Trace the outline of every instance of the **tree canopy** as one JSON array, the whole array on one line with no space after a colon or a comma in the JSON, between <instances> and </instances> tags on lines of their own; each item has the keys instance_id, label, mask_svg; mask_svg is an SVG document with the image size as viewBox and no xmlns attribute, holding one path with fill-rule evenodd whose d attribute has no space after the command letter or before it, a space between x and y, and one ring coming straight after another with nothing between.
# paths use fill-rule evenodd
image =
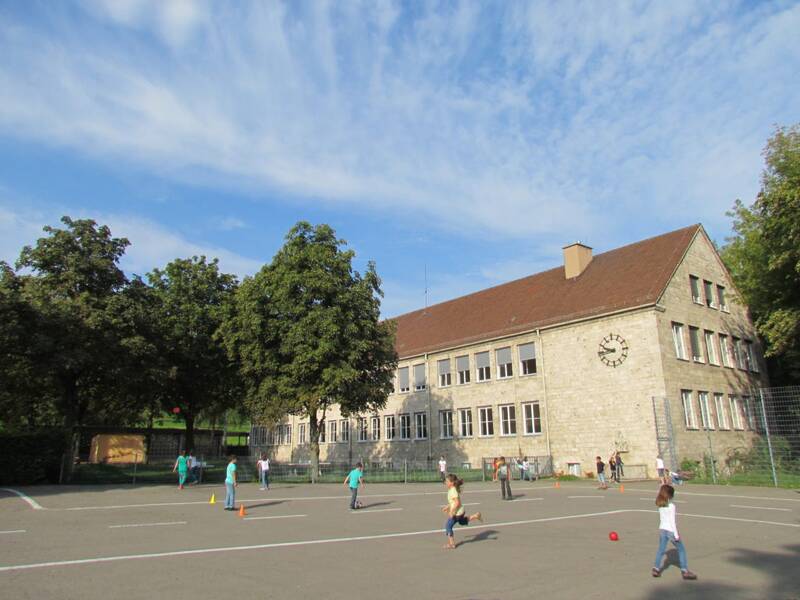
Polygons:
<instances>
[{"instance_id":1,"label":"tree canopy","mask_svg":"<svg viewBox=\"0 0 800 600\"><path fill-rule=\"evenodd\" d=\"M756 326L766 345L765 354L770 360L770 372L775 383L800 383L800 124L789 127L778 128L764 149L765 167L762 175L761 188L754 203L748 207L738 199L732 212L734 235L721 250L722 257L731 272L744 303L750 306Z\"/></svg>"}]
</instances>

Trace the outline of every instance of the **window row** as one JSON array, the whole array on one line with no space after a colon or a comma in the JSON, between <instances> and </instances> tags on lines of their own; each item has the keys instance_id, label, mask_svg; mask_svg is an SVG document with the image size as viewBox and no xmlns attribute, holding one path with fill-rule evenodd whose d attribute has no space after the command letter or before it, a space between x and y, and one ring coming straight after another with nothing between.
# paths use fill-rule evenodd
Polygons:
<instances>
[{"instance_id":1,"label":"window row","mask_svg":"<svg viewBox=\"0 0 800 600\"><path fill-rule=\"evenodd\" d=\"M714 393L711 395L706 391L681 390L681 394L686 428L694 430L698 429L711 430L735 430L756 429L756 420L750 396L744 395L740 397L733 394Z\"/></svg>"},{"instance_id":2,"label":"window row","mask_svg":"<svg viewBox=\"0 0 800 600\"><path fill-rule=\"evenodd\" d=\"M689 348L692 362L707 363L714 366L735 367L744 370L758 373L759 369L755 354L753 342L749 340L743 340L737 337L708 330L704 330L690 325L688 329ZM674 346L677 358L684 360L689 360L685 339L685 328L682 323L672 322L672 330Z\"/></svg>"},{"instance_id":3,"label":"window row","mask_svg":"<svg viewBox=\"0 0 800 600\"><path fill-rule=\"evenodd\" d=\"M700 278L694 275L689 275L692 301L697 304L703 305L713 309L718 309L724 312L729 312L725 287L707 280L702 280L702 286Z\"/></svg>"},{"instance_id":4,"label":"window row","mask_svg":"<svg viewBox=\"0 0 800 600\"><path fill-rule=\"evenodd\" d=\"M355 420L355 440L359 442L426 440L429 436L427 411L380 416L360 417ZM477 407L477 422L473 420L473 408L439 411L439 439L482 437L491 437L495 435L495 408L491 406ZM537 435L542 433L542 420L539 402L521 403L521 422L518 423L517 407L513 405L501 405L499 407L499 436L515 436L520 432L524 435ZM320 430L319 443L345 443L350 441L350 420L327 421ZM291 444L292 425L285 424L268 431L265 444L272 445ZM310 437L308 423L299 423L298 428L298 444L307 444Z\"/></svg>"},{"instance_id":5,"label":"window row","mask_svg":"<svg viewBox=\"0 0 800 600\"><path fill-rule=\"evenodd\" d=\"M474 353L471 361L470 355L457 356L453 362L450 358L437 361L438 386L442 388L452 386L454 381L458 386L472 383L473 363L476 382L484 382L492 379L491 351ZM396 389L399 393L411 392L412 374L414 391L426 390L428 386L425 362L408 367L398 368L396 380L397 384ZM517 365L522 376L535 375L537 371L535 342L517 345ZM514 376L515 365L512 346L495 349L495 367L498 379L506 379Z\"/></svg>"}]
</instances>

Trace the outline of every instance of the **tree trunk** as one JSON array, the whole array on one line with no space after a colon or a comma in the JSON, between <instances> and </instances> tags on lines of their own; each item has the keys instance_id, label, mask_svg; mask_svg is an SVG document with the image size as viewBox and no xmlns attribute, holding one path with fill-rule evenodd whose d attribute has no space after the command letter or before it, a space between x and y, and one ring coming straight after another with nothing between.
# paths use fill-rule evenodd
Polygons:
<instances>
[{"instance_id":1,"label":"tree trunk","mask_svg":"<svg viewBox=\"0 0 800 600\"><path fill-rule=\"evenodd\" d=\"M319 423L317 419L316 411L309 411L309 427L310 457L311 461L310 465L311 475L311 483L316 483L319 471L319 455L320 451L319 440Z\"/></svg>"},{"instance_id":2,"label":"tree trunk","mask_svg":"<svg viewBox=\"0 0 800 600\"><path fill-rule=\"evenodd\" d=\"M183 413L186 428L185 441L185 448L188 452L194 450L194 429L195 417L191 411L188 410Z\"/></svg>"},{"instance_id":3,"label":"tree trunk","mask_svg":"<svg viewBox=\"0 0 800 600\"><path fill-rule=\"evenodd\" d=\"M77 414L79 410L78 404L77 381L76 376L69 374L61 376L62 388L62 397L64 417L65 449L65 453L61 479L60 483L69 483L72 478L74 470L74 461L79 445L79 431L76 429L79 424L79 418Z\"/></svg>"}]
</instances>

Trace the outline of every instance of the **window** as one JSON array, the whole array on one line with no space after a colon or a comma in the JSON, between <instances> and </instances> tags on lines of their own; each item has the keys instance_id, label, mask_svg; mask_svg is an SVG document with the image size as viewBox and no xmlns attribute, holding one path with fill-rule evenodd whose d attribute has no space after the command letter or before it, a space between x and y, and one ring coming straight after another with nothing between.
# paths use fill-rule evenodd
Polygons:
<instances>
[{"instance_id":1,"label":"window","mask_svg":"<svg viewBox=\"0 0 800 600\"><path fill-rule=\"evenodd\" d=\"M516 411L514 405L505 405L500 407L501 417L501 436L509 436L516 435L517 431L516 424Z\"/></svg>"},{"instance_id":2,"label":"window","mask_svg":"<svg viewBox=\"0 0 800 600\"><path fill-rule=\"evenodd\" d=\"M445 410L439 412L440 432L440 439L449 439L453 437L453 410Z\"/></svg>"},{"instance_id":3,"label":"window","mask_svg":"<svg viewBox=\"0 0 800 600\"><path fill-rule=\"evenodd\" d=\"M753 342L745 340L745 354L746 360L748 367L751 372L759 372L758 366L756 361L754 352L753 347Z\"/></svg>"},{"instance_id":4,"label":"window","mask_svg":"<svg viewBox=\"0 0 800 600\"><path fill-rule=\"evenodd\" d=\"M493 412L491 407L481 407L479 410L480 437L494 436L493 419Z\"/></svg>"},{"instance_id":5,"label":"window","mask_svg":"<svg viewBox=\"0 0 800 600\"><path fill-rule=\"evenodd\" d=\"M742 430L744 429L742 421L741 408L737 397L733 395L729 395L729 404L733 428L737 430Z\"/></svg>"},{"instance_id":6,"label":"window","mask_svg":"<svg viewBox=\"0 0 800 600\"><path fill-rule=\"evenodd\" d=\"M404 393L410 391L409 376L409 367L398 368L399 393Z\"/></svg>"},{"instance_id":7,"label":"window","mask_svg":"<svg viewBox=\"0 0 800 600\"><path fill-rule=\"evenodd\" d=\"M473 427L472 414L471 409L467 408L459 409L460 437L473 437Z\"/></svg>"},{"instance_id":8,"label":"window","mask_svg":"<svg viewBox=\"0 0 800 600\"><path fill-rule=\"evenodd\" d=\"M490 360L489 351L475 354L477 373L477 381L479 382L486 381L491 379Z\"/></svg>"},{"instance_id":9,"label":"window","mask_svg":"<svg viewBox=\"0 0 800 600\"><path fill-rule=\"evenodd\" d=\"M703 358L702 351L700 344L700 339L699 328L691 326L689 328L690 345L693 362L704 362Z\"/></svg>"},{"instance_id":10,"label":"window","mask_svg":"<svg viewBox=\"0 0 800 600\"><path fill-rule=\"evenodd\" d=\"M716 304L714 294L714 290L712 282L703 280L706 305L711 308L716 308Z\"/></svg>"},{"instance_id":11,"label":"window","mask_svg":"<svg viewBox=\"0 0 800 600\"><path fill-rule=\"evenodd\" d=\"M709 364L715 365L719 365L716 346L714 338L714 332L706 330L704 333L706 349L706 351L708 358Z\"/></svg>"},{"instance_id":12,"label":"window","mask_svg":"<svg viewBox=\"0 0 800 600\"><path fill-rule=\"evenodd\" d=\"M681 394L685 417L685 422L687 429L697 429L696 415L694 409L692 392L688 390L682 390Z\"/></svg>"},{"instance_id":13,"label":"window","mask_svg":"<svg viewBox=\"0 0 800 600\"><path fill-rule=\"evenodd\" d=\"M291 424L287 424L286 426L285 424L285 438L286 442L284 443L291 445L292 441L292 429L293 429Z\"/></svg>"},{"instance_id":14,"label":"window","mask_svg":"<svg viewBox=\"0 0 800 600\"><path fill-rule=\"evenodd\" d=\"M411 415L406 413L400 415L400 439L405 440L411 440Z\"/></svg>"},{"instance_id":15,"label":"window","mask_svg":"<svg viewBox=\"0 0 800 600\"><path fill-rule=\"evenodd\" d=\"M368 437L367 420L365 417L359 417L357 421L357 427L358 441L363 442L368 441Z\"/></svg>"},{"instance_id":16,"label":"window","mask_svg":"<svg viewBox=\"0 0 800 600\"><path fill-rule=\"evenodd\" d=\"M451 385L451 380L450 359L445 359L443 360L439 360L438 363L439 387L447 387Z\"/></svg>"},{"instance_id":17,"label":"window","mask_svg":"<svg viewBox=\"0 0 800 600\"><path fill-rule=\"evenodd\" d=\"M415 437L419 440L423 439L427 439L428 435L427 424L427 414L423 412L416 412L415 415Z\"/></svg>"},{"instance_id":18,"label":"window","mask_svg":"<svg viewBox=\"0 0 800 600\"><path fill-rule=\"evenodd\" d=\"M743 404L743 409L744 409L747 421L747 425L750 430L757 430L754 409L751 403L751 398L748 396L742 396Z\"/></svg>"},{"instance_id":19,"label":"window","mask_svg":"<svg viewBox=\"0 0 800 600\"><path fill-rule=\"evenodd\" d=\"M540 407L538 402L534 402L522 404L524 421L524 434L527 435L538 434L542 433L540 411Z\"/></svg>"},{"instance_id":20,"label":"window","mask_svg":"<svg viewBox=\"0 0 800 600\"><path fill-rule=\"evenodd\" d=\"M426 383L426 364L420 364L414 365L414 387L415 391L425 390L427 386Z\"/></svg>"},{"instance_id":21,"label":"window","mask_svg":"<svg viewBox=\"0 0 800 600\"><path fill-rule=\"evenodd\" d=\"M703 304L701 297L700 288L699 278L690 274L690 284L692 299L694 303Z\"/></svg>"},{"instance_id":22,"label":"window","mask_svg":"<svg viewBox=\"0 0 800 600\"><path fill-rule=\"evenodd\" d=\"M513 376L513 369L511 347L507 347L496 350L496 360L498 372L498 378L509 378Z\"/></svg>"},{"instance_id":23,"label":"window","mask_svg":"<svg viewBox=\"0 0 800 600\"><path fill-rule=\"evenodd\" d=\"M372 441L380 441L380 419L377 415L370 418L371 422L371 437Z\"/></svg>"},{"instance_id":24,"label":"window","mask_svg":"<svg viewBox=\"0 0 800 600\"><path fill-rule=\"evenodd\" d=\"M394 440L396 436L396 423L394 415L387 415L384 420L385 430L385 440Z\"/></svg>"},{"instance_id":25,"label":"window","mask_svg":"<svg viewBox=\"0 0 800 600\"><path fill-rule=\"evenodd\" d=\"M717 291L718 303L721 310L728 313L728 308L725 290L725 286L717 285Z\"/></svg>"},{"instance_id":26,"label":"window","mask_svg":"<svg viewBox=\"0 0 800 600\"><path fill-rule=\"evenodd\" d=\"M684 324L673 322L672 327L673 339L677 358L686 360L687 358L684 340L683 325Z\"/></svg>"},{"instance_id":27,"label":"window","mask_svg":"<svg viewBox=\"0 0 800 600\"><path fill-rule=\"evenodd\" d=\"M531 375L537 373L536 364L535 343L530 343L517 346L519 354L521 371L521 375Z\"/></svg>"},{"instance_id":28,"label":"window","mask_svg":"<svg viewBox=\"0 0 800 600\"><path fill-rule=\"evenodd\" d=\"M727 416L725 409L724 400L724 395L720 393L714 393L714 399L715 409L717 417L717 422L719 429L724 430L728 430L729 426Z\"/></svg>"},{"instance_id":29,"label":"window","mask_svg":"<svg viewBox=\"0 0 800 600\"><path fill-rule=\"evenodd\" d=\"M330 421L328 424L328 430L329 428L328 434L330 444L331 443L335 443L338 441L337 430L337 421Z\"/></svg>"},{"instance_id":30,"label":"window","mask_svg":"<svg viewBox=\"0 0 800 600\"><path fill-rule=\"evenodd\" d=\"M703 429L714 429L714 424L710 412L708 392L698 392L698 396L700 407L702 425Z\"/></svg>"},{"instance_id":31,"label":"window","mask_svg":"<svg viewBox=\"0 0 800 600\"><path fill-rule=\"evenodd\" d=\"M740 369L744 370L746 367L744 360L742 344L740 338L733 337L733 353L735 365Z\"/></svg>"},{"instance_id":32,"label":"window","mask_svg":"<svg viewBox=\"0 0 800 600\"><path fill-rule=\"evenodd\" d=\"M461 356L456 358L456 365L458 376L458 381L459 385L467 384L470 383L470 373L469 356Z\"/></svg>"},{"instance_id":33,"label":"window","mask_svg":"<svg viewBox=\"0 0 800 600\"><path fill-rule=\"evenodd\" d=\"M340 420L340 440L343 442L349 442L350 438L350 420Z\"/></svg>"},{"instance_id":34,"label":"window","mask_svg":"<svg viewBox=\"0 0 800 600\"><path fill-rule=\"evenodd\" d=\"M319 430L318 428L319 438L319 443L325 443L326 441L326 428L324 422L319 424Z\"/></svg>"},{"instance_id":35,"label":"window","mask_svg":"<svg viewBox=\"0 0 800 600\"><path fill-rule=\"evenodd\" d=\"M723 334L719 334L720 348L721 358L723 366L728 367L732 367L732 354L728 336Z\"/></svg>"},{"instance_id":36,"label":"window","mask_svg":"<svg viewBox=\"0 0 800 600\"><path fill-rule=\"evenodd\" d=\"M299 433L298 431L299 444L305 444L306 442L306 425L305 423L301 423L300 425L299 423Z\"/></svg>"}]
</instances>

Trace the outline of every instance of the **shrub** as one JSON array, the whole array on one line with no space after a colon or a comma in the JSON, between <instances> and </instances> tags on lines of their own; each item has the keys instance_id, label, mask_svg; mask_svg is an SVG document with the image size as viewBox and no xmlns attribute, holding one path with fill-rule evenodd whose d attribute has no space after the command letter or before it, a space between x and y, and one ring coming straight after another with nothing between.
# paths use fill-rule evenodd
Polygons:
<instances>
[{"instance_id":1,"label":"shrub","mask_svg":"<svg viewBox=\"0 0 800 600\"><path fill-rule=\"evenodd\" d=\"M67 447L65 432L57 429L49 429L37 431L20 433L0 432L0 484L30 484L44 482L58 483L61 461Z\"/></svg>"}]
</instances>

